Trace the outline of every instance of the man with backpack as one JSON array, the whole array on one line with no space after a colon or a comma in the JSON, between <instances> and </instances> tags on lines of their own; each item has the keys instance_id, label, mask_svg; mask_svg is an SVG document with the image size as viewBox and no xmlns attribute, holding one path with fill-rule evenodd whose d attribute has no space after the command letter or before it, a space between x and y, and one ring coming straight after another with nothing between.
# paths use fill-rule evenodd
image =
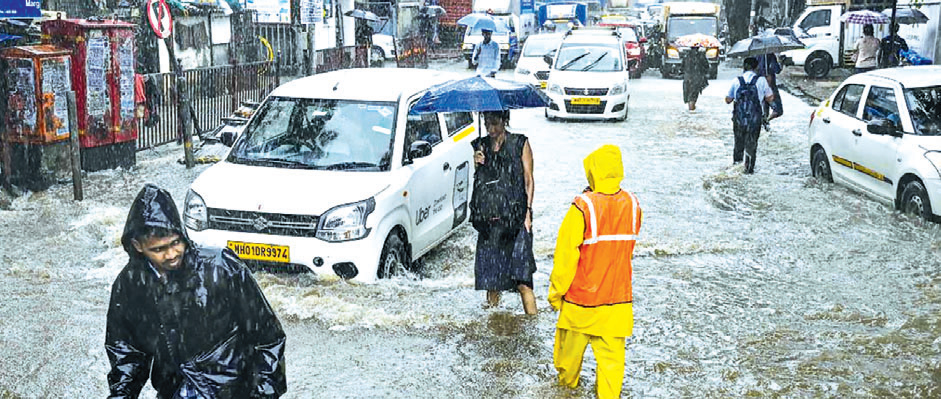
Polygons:
<instances>
[{"instance_id":1,"label":"man with backpack","mask_svg":"<svg viewBox=\"0 0 941 399\"><path fill-rule=\"evenodd\" d=\"M743 66L744 72L733 83L725 99L726 104L733 103L733 126L734 138L733 163L745 162L745 174L754 173L758 140L763 117L763 108L762 101L768 104L772 103L775 97L765 78L757 75L758 60L754 57L749 57L744 60Z\"/></svg>"}]
</instances>

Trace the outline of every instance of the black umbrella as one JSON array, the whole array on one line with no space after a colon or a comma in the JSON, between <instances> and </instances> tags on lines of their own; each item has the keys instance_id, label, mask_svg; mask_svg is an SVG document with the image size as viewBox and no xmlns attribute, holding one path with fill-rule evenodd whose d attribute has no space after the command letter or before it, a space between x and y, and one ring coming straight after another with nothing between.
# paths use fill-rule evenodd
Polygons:
<instances>
[{"instance_id":1,"label":"black umbrella","mask_svg":"<svg viewBox=\"0 0 941 399\"><path fill-rule=\"evenodd\" d=\"M364 20L377 22L382 21L380 17L372 12L360 9L354 9L344 13L345 16L352 17L358 19L362 19Z\"/></svg>"},{"instance_id":2,"label":"black umbrella","mask_svg":"<svg viewBox=\"0 0 941 399\"><path fill-rule=\"evenodd\" d=\"M806 46L793 36L787 36L768 34L755 36L743 39L735 43L727 53L727 56L733 57L737 56L742 57L746 57L772 53L777 53L785 51L804 48Z\"/></svg>"},{"instance_id":3,"label":"black umbrella","mask_svg":"<svg viewBox=\"0 0 941 399\"><path fill-rule=\"evenodd\" d=\"M921 11L913 8L896 8L896 23L901 24L919 24L928 22L929 18ZM891 7L882 11L882 14L891 17L892 11Z\"/></svg>"}]
</instances>

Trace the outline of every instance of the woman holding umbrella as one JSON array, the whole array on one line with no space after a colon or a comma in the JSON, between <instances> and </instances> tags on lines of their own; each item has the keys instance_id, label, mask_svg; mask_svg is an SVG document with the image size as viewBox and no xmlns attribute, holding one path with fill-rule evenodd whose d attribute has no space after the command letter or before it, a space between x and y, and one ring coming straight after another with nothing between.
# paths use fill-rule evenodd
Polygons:
<instances>
[{"instance_id":1,"label":"woman holding umbrella","mask_svg":"<svg viewBox=\"0 0 941 399\"><path fill-rule=\"evenodd\" d=\"M688 104L689 111L695 111L697 98L708 84L707 74L709 70L709 64L704 52L699 44L697 43L685 52L682 62L683 78L683 93L684 103Z\"/></svg>"},{"instance_id":2,"label":"woman holding umbrella","mask_svg":"<svg viewBox=\"0 0 941 399\"><path fill-rule=\"evenodd\" d=\"M476 76L470 78L452 81L430 89L411 107L413 113L444 112L482 112L488 134L473 141L475 169L475 179L470 204L470 222L478 232L478 238L475 265L475 289L487 291L488 305L498 305L501 291L517 290L520 294L526 314L536 314L536 309L532 276L536 269L532 249L532 209L534 190L532 149L525 135L508 133L509 109L530 108L541 108L549 105L550 99L534 85Z\"/></svg>"},{"instance_id":3,"label":"woman holding umbrella","mask_svg":"<svg viewBox=\"0 0 941 399\"><path fill-rule=\"evenodd\" d=\"M519 291L525 314L536 315L536 308L532 276L536 269L532 249L532 204L534 191L532 151L526 135L508 133L509 110L484 112L484 122L488 135L474 140L475 184L471 208L471 220L478 232L475 266L475 289L487 291L487 302L489 306L498 306L501 291L514 290Z\"/></svg>"},{"instance_id":4,"label":"woman holding umbrella","mask_svg":"<svg viewBox=\"0 0 941 399\"><path fill-rule=\"evenodd\" d=\"M854 45L855 52L853 56L855 61L855 69L856 73L861 73L876 69L878 66L877 56L880 48L880 41L873 36L874 32L873 25L867 24L863 26L863 36L858 39Z\"/></svg>"}]
</instances>

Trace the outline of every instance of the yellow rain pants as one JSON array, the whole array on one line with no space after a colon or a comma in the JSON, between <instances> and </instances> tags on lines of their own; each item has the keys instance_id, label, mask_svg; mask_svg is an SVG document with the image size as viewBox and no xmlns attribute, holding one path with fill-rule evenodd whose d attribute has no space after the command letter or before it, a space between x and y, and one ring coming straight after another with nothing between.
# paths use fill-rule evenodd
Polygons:
<instances>
[{"instance_id":1,"label":"yellow rain pants","mask_svg":"<svg viewBox=\"0 0 941 399\"><path fill-rule=\"evenodd\" d=\"M583 361L583 356L587 345L591 345L597 364L596 378L597 382L596 388L599 399L612 399L620 397L625 367L625 338L593 336L565 329L557 328L554 349L554 365L559 374L559 383L570 388L575 388L578 384Z\"/></svg>"}]
</instances>

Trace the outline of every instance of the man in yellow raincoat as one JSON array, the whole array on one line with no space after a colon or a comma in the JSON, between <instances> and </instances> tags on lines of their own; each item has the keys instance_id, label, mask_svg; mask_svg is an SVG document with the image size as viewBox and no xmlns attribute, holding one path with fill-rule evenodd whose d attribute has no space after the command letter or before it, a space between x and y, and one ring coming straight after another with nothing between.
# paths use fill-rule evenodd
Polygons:
<instances>
[{"instance_id":1,"label":"man in yellow raincoat","mask_svg":"<svg viewBox=\"0 0 941 399\"><path fill-rule=\"evenodd\" d=\"M625 339L632 334L633 325L631 280L632 276L631 261L637 235L641 225L642 214L636 196L619 188L624 175L620 149L612 145L603 145L583 160L590 189L575 198L561 225L557 240L548 298L553 309L560 311L554 347L554 364L559 373L560 383L574 389L578 384L585 347L590 344L597 361L597 392L600 399L620 397L625 365Z\"/></svg>"}]
</instances>

